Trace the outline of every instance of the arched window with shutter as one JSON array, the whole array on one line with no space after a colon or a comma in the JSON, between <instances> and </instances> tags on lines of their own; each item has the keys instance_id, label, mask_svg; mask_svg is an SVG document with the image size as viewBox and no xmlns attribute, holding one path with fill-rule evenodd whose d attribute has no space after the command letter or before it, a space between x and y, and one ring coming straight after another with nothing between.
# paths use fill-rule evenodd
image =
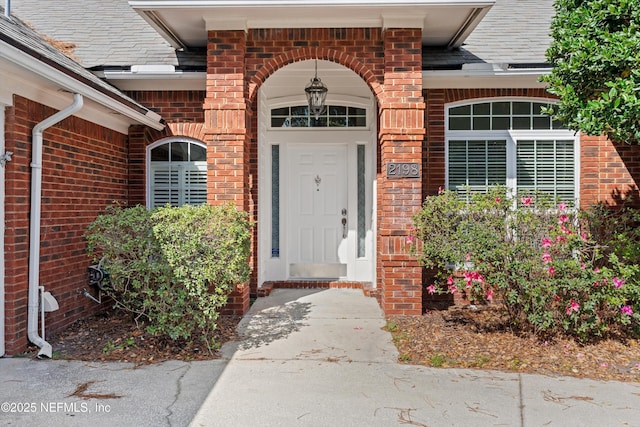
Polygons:
<instances>
[{"instance_id":1,"label":"arched window with shutter","mask_svg":"<svg viewBox=\"0 0 640 427\"><path fill-rule=\"evenodd\" d=\"M198 205L206 203L207 197L207 176L206 147L204 143L193 139L185 138L166 138L149 146L147 152L148 177L147 206L151 208L165 205L180 206L187 204Z\"/></svg>"}]
</instances>

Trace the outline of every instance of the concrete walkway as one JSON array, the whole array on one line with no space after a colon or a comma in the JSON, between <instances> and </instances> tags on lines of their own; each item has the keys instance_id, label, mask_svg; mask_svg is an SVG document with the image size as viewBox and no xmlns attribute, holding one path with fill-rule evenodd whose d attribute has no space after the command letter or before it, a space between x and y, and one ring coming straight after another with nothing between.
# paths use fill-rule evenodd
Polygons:
<instances>
[{"instance_id":1,"label":"concrete walkway","mask_svg":"<svg viewBox=\"0 0 640 427\"><path fill-rule=\"evenodd\" d=\"M389 333L383 331L384 317L375 300L364 296L360 290L331 289L327 290L276 290L268 297L258 299L240 325L247 337L241 342L224 345L225 358L201 362L169 362L139 367L123 363L100 363L56 360L42 361L23 358L0 358L0 426L189 426L257 427L268 426L430 426L640 426L640 383L609 382L469 370L436 369L398 364L396 351Z\"/></svg>"},{"instance_id":2,"label":"concrete walkway","mask_svg":"<svg viewBox=\"0 0 640 427\"><path fill-rule=\"evenodd\" d=\"M241 324L247 337L239 347L192 422L192 426L392 426L399 425L430 426L640 426L640 384L598 381L470 370L452 370L403 365L396 362L398 354L392 343L390 334L381 330L385 322L375 299L365 298L359 290L276 290L268 297L257 301Z\"/></svg>"},{"instance_id":3,"label":"concrete walkway","mask_svg":"<svg viewBox=\"0 0 640 427\"><path fill-rule=\"evenodd\" d=\"M0 426L103 427L124 426L187 426L227 364L225 360L193 362L172 361L139 367L129 363L105 363L57 360L39 360L15 358L0 358Z\"/></svg>"}]
</instances>

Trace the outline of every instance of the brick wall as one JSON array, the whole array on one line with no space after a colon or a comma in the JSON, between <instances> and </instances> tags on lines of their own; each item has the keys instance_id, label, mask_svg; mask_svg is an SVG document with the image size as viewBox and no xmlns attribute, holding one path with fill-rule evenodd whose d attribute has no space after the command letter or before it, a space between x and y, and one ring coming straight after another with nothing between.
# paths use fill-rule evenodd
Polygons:
<instances>
[{"instance_id":1,"label":"brick wall","mask_svg":"<svg viewBox=\"0 0 640 427\"><path fill-rule=\"evenodd\" d=\"M581 206L588 206L600 202L615 206L632 197L636 205L640 204L639 182L640 178L640 146L634 146L623 144L613 144L604 137L593 137L582 135L581 140Z\"/></svg>"},{"instance_id":2,"label":"brick wall","mask_svg":"<svg viewBox=\"0 0 640 427\"><path fill-rule=\"evenodd\" d=\"M42 206L40 267L40 284L54 295L60 306L60 310L46 314L46 331L48 335L79 319L95 312L101 307L79 293L83 287L89 289L87 281L87 267L90 262L86 254L86 245L83 235L87 226L105 206L115 201L125 203L127 198L127 183L126 136L72 116L44 131L42 182ZM13 160L6 166L5 251L6 346L8 355L25 350L27 343L27 322L31 149L31 132L34 125L57 111L17 96L13 106L6 109L6 149L14 153Z\"/></svg>"},{"instance_id":3,"label":"brick wall","mask_svg":"<svg viewBox=\"0 0 640 427\"><path fill-rule=\"evenodd\" d=\"M205 94L205 91L130 91L125 93L141 104L162 116L165 121L169 123L204 123L204 112L202 106Z\"/></svg>"}]
</instances>

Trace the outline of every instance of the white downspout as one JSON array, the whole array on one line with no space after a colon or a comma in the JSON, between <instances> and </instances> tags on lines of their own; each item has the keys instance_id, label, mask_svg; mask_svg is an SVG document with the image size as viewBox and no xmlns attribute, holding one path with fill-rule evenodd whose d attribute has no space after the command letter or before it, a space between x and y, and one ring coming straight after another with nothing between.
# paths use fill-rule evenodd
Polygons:
<instances>
[{"instance_id":1,"label":"white downspout","mask_svg":"<svg viewBox=\"0 0 640 427\"><path fill-rule=\"evenodd\" d=\"M39 284L41 208L42 178L42 163L43 131L73 114L83 107L83 99L82 95L75 93L73 103L64 109L35 125L32 131L32 159L31 166L32 170L31 193L30 235L29 268L28 321L28 339L40 348L38 357L52 357L52 346L38 335Z\"/></svg>"}]
</instances>

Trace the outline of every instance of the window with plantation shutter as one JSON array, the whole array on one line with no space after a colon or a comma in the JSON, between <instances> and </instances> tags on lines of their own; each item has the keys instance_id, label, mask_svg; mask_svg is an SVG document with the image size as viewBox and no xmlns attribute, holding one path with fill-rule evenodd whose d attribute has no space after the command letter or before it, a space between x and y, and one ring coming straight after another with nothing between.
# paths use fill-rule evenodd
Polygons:
<instances>
[{"instance_id":1,"label":"window with plantation shutter","mask_svg":"<svg viewBox=\"0 0 640 427\"><path fill-rule=\"evenodd\" d=\"M206 203L207 195L207 180L206 149L203 143L181 139L179 140L164 140L151 146L149 152L149 183L148 206L155 207L168 205L177 206L188 204L197 205Z\"/></svg>"},{"instance_id":2,"label":"window with plantation shutter","mask_svg":"<svg viewBox=\"0 0 640 427\"><path fill-rule=\"evenodd\" d=\"M449 178L449 188L458 192L460 196L467 199L474 193L487 191L490 186L497 185L506 185L506 140L450 140L448 150Z\"/></svg>"},{"instance_id":3,"label":"window with plantation shutter","mask_svg":"<svg viewBox=\"0 0 640 427\"><path fill-rule=\"evenodd\" d=\"M551 194L564 202L575 200L575 187L574 140L554 140L550 139L528 140L516 140L517 150L517 191L522 194L526 193L530 194L539 191Z\"/></svg>"},{"instance_id":4,"label":"window with plantation shutter","mask_svg":"<svg viewBox=\"0 0 640 427\"><path fill-rule=\"evenodd\" d=\"M541 111L550 104L538 100L508 99L497 98L490 100L479 100L472 103L456 103L446 109L446 187L457 192L461 198L468 200L473 193L484 192L493 185L505 185L516 194L548 193L567 203L577 204L578 186L579 137L573 132L564 128Z\"/></svg>"}]
</instances>

